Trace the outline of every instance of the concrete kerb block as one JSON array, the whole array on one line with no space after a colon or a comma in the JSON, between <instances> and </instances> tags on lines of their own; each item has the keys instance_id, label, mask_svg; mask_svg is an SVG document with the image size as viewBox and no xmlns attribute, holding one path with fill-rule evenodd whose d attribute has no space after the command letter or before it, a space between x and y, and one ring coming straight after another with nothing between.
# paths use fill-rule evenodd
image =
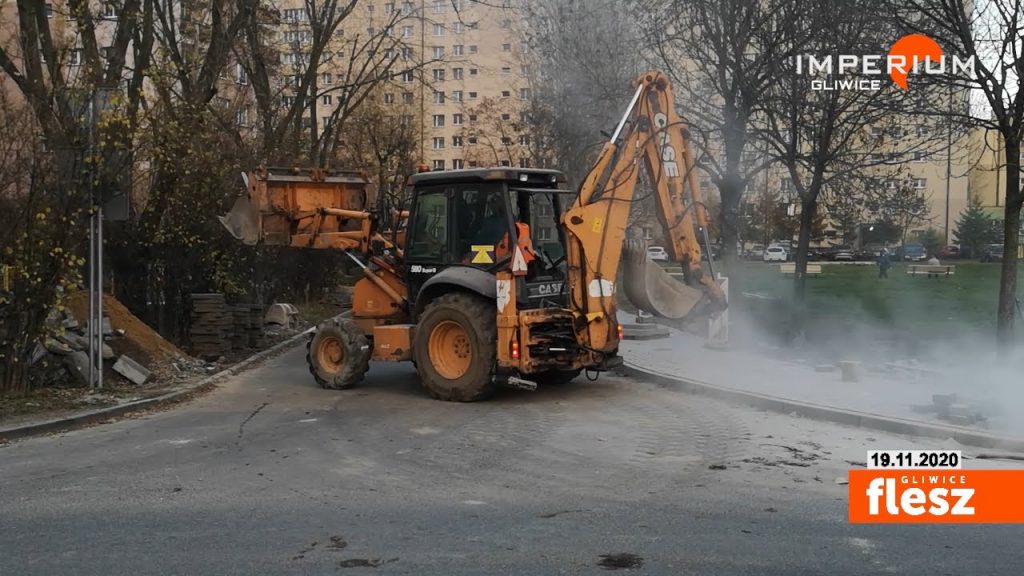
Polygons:
<instances>
[{"instance_id":1,"label":"concrete kerb block","mask_svg":"<svg viewBox=\"0 0 1024 576\"><path fill-rule=\"evenodd\" d=\"M148 369L143 366L126 355L122 355L113 366L112 369L136 385L143 385L151 373Z\"/></svg>"}]
</instances>

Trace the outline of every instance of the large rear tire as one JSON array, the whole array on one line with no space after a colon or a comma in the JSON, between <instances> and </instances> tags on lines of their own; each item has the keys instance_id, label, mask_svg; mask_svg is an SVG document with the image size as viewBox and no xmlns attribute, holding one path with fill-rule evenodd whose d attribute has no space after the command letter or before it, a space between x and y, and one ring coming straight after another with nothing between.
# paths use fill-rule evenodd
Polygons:
<instances>
[{"instance_id":1,"label":"large rear tire","mask_svg":"<svg viewBox=\"0 0 1024 576\"><path fill-rule=\"evenodd\" d=\"M307 360L310 371L321 388L338 390L354 387L362 380L369 367L369 360L372 351L367 338L356 324L350 320L329 319L319 325L307 344Z\"/></svg>"},{"instance_id":2,"label":"large rear tire","mask_svg":"<svg viewBox=\"0 0 1024 576\"><path fill-rule=\"evenodd\" d=\"M416 328L414 350L414 359L422 385L434 398L447 401L471 402L485 399L493 393L496 387L493 377L496 355L496 312L493 302L468 293L450 293L441 296L429 303L422 314Z\"/></svg>"}]
</instances>

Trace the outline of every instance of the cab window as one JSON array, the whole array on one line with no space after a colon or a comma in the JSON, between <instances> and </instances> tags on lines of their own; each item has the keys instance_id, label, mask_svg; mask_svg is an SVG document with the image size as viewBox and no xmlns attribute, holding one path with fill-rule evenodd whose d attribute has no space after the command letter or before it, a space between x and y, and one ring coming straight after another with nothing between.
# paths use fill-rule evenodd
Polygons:
<instances>
[{"instance_id":1,"label":"cab window","mask_svg":"<svg viewBox=\"0 0 1024 576\"><path fill-rule=\"evenodd\" d=\"M448 255L448 195L444 189L419 193L414 210L414 219L409 247L407 253L409 259L427 262L446 263Z\"/></svg>"}]
</instances>

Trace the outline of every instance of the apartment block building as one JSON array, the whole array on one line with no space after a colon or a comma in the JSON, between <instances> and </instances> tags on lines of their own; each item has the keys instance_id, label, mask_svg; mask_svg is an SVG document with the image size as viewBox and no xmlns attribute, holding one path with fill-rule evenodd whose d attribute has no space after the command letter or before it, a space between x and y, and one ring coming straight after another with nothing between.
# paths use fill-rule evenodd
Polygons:
<instances>
[{"instance_id":1,"label":"apartment block building","mask_svg":"<svg viewBox=\"0 0 1024 576\"><path fill-rule=\"evenodd\" d=\"M375 87L369 105L382 106L385 115L397 122L414 122L417 128L419 160L435 170L480 166L527 165L529 134L525 134L523 111L530 96L525 58L528 46L522 35L521 1L482 3L465 0L362 0L343 22L339 35L370 38L383 34L388 40L379 44L385 59L394 58L392 79ZM326 124L339 100L330 98L330 84L347 77L352 58L340 52L320 66L317 114L322 117L318 125ZM305 4L299 0L285 0L277 8L282 17L281 38L287 46L308 33L303 27ZM304 57L302 53L283 51L281 58L285 66ZM357 58L380 58L378 49L361 52Z\"/></svg>"}]
</instances>

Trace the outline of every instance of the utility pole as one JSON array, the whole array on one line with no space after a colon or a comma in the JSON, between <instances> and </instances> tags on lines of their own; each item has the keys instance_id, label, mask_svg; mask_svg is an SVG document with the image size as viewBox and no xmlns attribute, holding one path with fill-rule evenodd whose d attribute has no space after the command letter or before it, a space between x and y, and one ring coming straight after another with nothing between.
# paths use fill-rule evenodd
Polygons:
<instances>
[{"instance_id":1,"label":"utility pole","mask_svg":"<svg viewBox=\"0 0 1024 576\"><path fill-rule=\"evenodd\" d=\"M950 190L951 186L951 159L952 137L952 121L947 118L947 148L946 171L945 194L945 210L944 241L948 245L950 241L949 232ZM952 112L953 107L953 90L951 85L949 91L949 105Z\"/></svg>"}]
</instances>

